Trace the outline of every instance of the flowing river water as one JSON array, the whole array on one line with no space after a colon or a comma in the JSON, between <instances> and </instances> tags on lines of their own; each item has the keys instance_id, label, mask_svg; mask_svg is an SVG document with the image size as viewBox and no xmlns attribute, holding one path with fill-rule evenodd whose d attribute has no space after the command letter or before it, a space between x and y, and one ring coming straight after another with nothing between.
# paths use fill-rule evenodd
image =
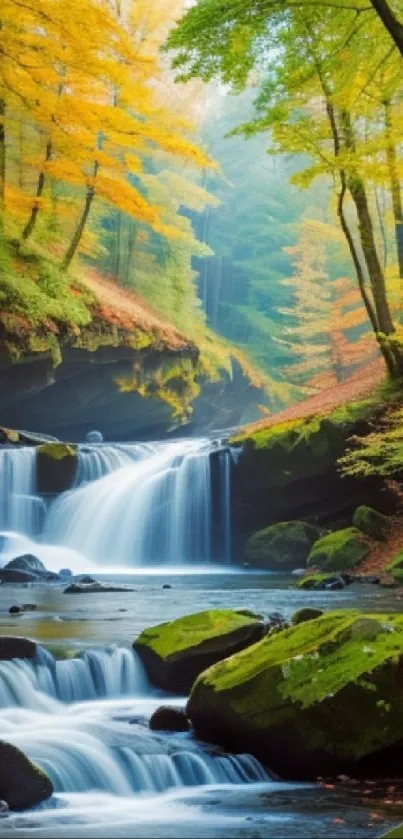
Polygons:
<instances>
[{"instance_id":1,"label":"flowing river water","mask_svg":"<svg viewBox=\"0 0 403 839\"><path fill-rule=\"evenodd\" d=\"M28 449L0 453L0 527L38 555L55 571L70 559L76 570L96 570L97 578L130 584L131 592L65 595L61 585L0 586L0 632L34 637L42 643L35 661L0 662L0 737L15 744L47 771L54 783L55 795L38 808L0 818L0 837L115 837L119 839L173 839L179 835L191 839L259 839L378 835L401 817L387 808L383 788L358 784L315 785L282 783L250 755L228 755L195 740L191 734L162 734L148 730L150 713L163 702L185 705L186 697L169 697L149 684L141 664L130 646L142 628L204 608L248 608L267 616L274 610L289 615L306 601L306 594L290 587L290 577L239 570L230 564L229 450L221 454L217 497L220 505L219 540L213 543L210 453L217 448L206 440L165 444L82 447L74 489L55 499L37 497L34 454ZM366 611L397 610L396 595L367 585L338 592L310 593L309 602L324 609L359 605ZM23 599L35 604L38 610L11 617L8 608Z\"/></svg>"}]
</instances>

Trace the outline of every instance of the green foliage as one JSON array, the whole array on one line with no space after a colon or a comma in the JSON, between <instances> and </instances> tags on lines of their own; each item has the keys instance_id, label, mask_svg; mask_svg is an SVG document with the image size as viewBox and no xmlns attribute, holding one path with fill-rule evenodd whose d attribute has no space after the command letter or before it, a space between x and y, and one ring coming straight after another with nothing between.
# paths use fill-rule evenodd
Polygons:
<instances>
[{"instance_id":1,"label":"green foliage","mask_svg":"<svg viewBox=\"0 0 403 839\"><path fill-rule=\"evenodd\" d=\"M399 406L391 409L384 414L383 418L378 421L378 429L363 437L356 436L350 439L350 447L346 454L338 460L342 475L357 477L364 477L376 475L386 478L400 475L403 471L403 408Z\"/></svg>"}]
</instances>

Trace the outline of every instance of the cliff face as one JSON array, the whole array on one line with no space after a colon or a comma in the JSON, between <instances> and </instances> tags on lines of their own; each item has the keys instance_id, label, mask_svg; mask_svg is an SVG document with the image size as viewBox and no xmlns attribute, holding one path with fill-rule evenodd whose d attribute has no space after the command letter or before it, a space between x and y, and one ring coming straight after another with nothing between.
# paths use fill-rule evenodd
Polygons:
<instances>
[{"instance_id":1,"label":"cliff face","mask_svg":"<svg viewBox=\"0 0 403 839\"><path fill-rule=\"evenodd\" d=\"M162 438L179 428L186 433L204 433L223 428L231 428L254 417L253 406L264 399L236 362L232 374L223 372L219 381L212 383L200 372L199 350L195 343L171 324L162 319L134 294L89 271L79 280L55 272L48 283L48 273L57 270L49 260L15 255L7 278L0 277L0 292L5 295L0 314L0 425L76 441L83 440L88 431L97 429L109 440ZM244 406L250 406L251 413L245 413Z\"/></svg>"},{"instance_id":2,"label":"cliff face","mask_svg":"<svg viewBox=\"0 0 403 839\"><path fill-rule=\"evenodd\" d=\"M253 533L275 522L300 519L325 526L340 527L349 523L354 509L361 504L370 504L381 511L390 512L396 502L376 478L357 479L341 477L337 462L346 450L348 440L355 434L364 435L370 430L373 419L379 409L370 401L345 406L329 414L290 421L242 434L230 442L240 447L240 453L233 467L232 492L233 518L235 527L234 544L239 558L243 557L245 540Z\"/></svg>"}]
</instances>

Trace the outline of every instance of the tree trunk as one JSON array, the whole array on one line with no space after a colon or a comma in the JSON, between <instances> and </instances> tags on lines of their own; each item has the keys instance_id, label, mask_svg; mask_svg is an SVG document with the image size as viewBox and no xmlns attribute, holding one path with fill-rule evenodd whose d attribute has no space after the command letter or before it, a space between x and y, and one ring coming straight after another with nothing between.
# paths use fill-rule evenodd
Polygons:
<instances>
[{"instance_id":1,"label":"tree trunk","mask_svg":"<svg viewBox=\"0 0 403 839\"><path fill-rule=\"evenodd\" d=\"M347 178L347 185L356 208L359 227L361 245L369 276L380 331L387 336L395 332L387 299L385 279L377 251L374 230L364 182L356 172ZM341 115L341 119L344 131L344 139L347 150L354 153L355 149L353 130L349 114L344 110Z\"/></svg>"},{"instance_id":2,"label":"tree trunk","mask_svg":"<svg viewBox=\"0 0 403 839\"><path fill-rule=\"evenodd\" d=\"M40 208L40 200L45 184L45 173L43 168L39 174L34 203L32 207L30 217L22 232L22 240L26 241L30 236L34 229ZM52 151L52 144L49 139L46 146L45 163L51 159Z\"/></svg>"},{"instance_id":3,"label":"tree trunk","mask_svg":"<svg viewBox=\"0 0 403 839\"><path fill-rule=\"evenodd\" d=\"M394 219L396 244L400 278L403 282L403 209L398 170L395 143L393 142L392 129L392 116L391 105L389 101L384 101L385 117L385 121L387 144L387 158L389 173Z\"/></svg>"},{"instance_id":4,"label":"tree trunk","mask_svg":"<svg viewBox=\"0 0 403 839\"><path fill-rule=\"evenodd\" d=\"M399 21L386 0L370 0L371 4L395 43L399 51L403 56L403 24L399 22Z\"/></svg>"},{"instance_id":5,"label":"tree trunk","mask_svg":"<svg viewBox=\"0 0 403 839\"><path fill-rule=\"evenodd\" d=\"M6 164L5 125L4 126L5 109L5 105L4 101L0 99L0 232L2 232L4 225L5 199Z\"/></svg>"},{"instance_id":6,"label":"tree trunk","mask_svg":"<svg viewBox=\"0 0 403 839\"><path fill-rule=\"evenodd\" d=\"M62 267L66 270L68 269L76 253L82 238L82 237L90 211L95 194L95 190L93 186L87 187L85 204L78 224L69 247L62 262Z\"/></svg>"}]
</instances>

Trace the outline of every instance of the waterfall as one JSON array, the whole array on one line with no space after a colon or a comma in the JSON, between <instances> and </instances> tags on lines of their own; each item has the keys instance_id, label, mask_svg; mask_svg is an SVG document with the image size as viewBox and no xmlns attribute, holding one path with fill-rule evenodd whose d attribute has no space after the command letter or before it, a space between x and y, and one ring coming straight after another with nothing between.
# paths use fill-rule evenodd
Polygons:
<instances>
[{"instance_id":1,"label":"waterfall","mask_svg":"<svg viewBox=\"0 0 403 839\"><path fill-rule=\"evenodd\" d=\"M39 533L42 523L44 511L44 502L36 495L36 450L32 447L9 449L0 449L0 530L17 532L29 536L34 536Z\"/></svg>"},{"instance_id":2,"label":"waterfall","mask_svg":"<svg viewBox=\"0 0 403 839\"><path fill-rule=\"evenodd\" d=\"M0 450L0 531L13 531L29 539L12 555L12 544L2 562L19 553L30 552L39 556L50 569L56 571L67 566L77 571L98 567L107 569L142 568L152 565L197 566L213 561L230 563L230 451L208 440L186 440L165 443L117 444L90 443L79 446L77 475L72 489L55 498L40 499L36 493L35 449L26 447ZM220 520L220 545L213 544L211 454L213 450L220 455L221 470L220 491L214 501L214 516Z\"/></svg>"},{"instance_id":3,"label":"waterfall","mask_svg":"<svg viewBox=\"0 0 403 839\"><path fill-rule=\"evenodd\" d=\"M211 520L210 442L197 440L148 445L110 447L95 451L88 447L81 451L77 482L79 486L59 497L51 507L45 524L44 537L45 541L64 545L81 552L92 562L105 567L142 567L154 564L167 564L174 566L190 563L198 564L212 560ZM94 479L102 469L104 475Z\"/></svg>"},{"instance_id":4,"label":"waterfall","mask_svg":"<svg viewBox=\"0 0 403 839\"><path fill-rule=\"evenodd\" d=\"M110 650L89 650L76 659L57 661L42 649L34 662L15 660L0 663L0 737L19 747L51 776L56 791L81 793L99 789L120 796L129 796L140 792L160 793L171 788L226 783L237 784L268 780L265 771L256 759L248 755L211 754L188 737L173 735L167 737L150 731L145 724L147 715L162 699L153 699L141 664L133 651L121 648ZM136 722L130 721L133 710L137 710Z\"/></svg>"}]
</instances>

